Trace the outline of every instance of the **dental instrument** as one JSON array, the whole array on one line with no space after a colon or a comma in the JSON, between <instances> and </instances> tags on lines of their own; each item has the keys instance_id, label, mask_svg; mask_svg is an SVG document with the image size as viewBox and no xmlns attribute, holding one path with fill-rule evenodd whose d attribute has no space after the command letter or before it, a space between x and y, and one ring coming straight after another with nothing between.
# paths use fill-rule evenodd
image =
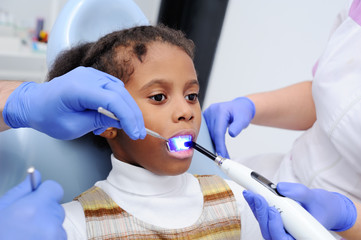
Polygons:
<instances>
[{"instance_id":1,"label":"dental instrument","mask_svg":"<svg viewBox=\"0 0 361 240\"><path fill-rule=\"evenodd\" d=\"M111 112L101 107L98 107L98 112L111 118L118 121L120 120ZM160 139L164 140L168 143L168 139L165 138L159 134L149 129L145 128L147 133L147 134ZM168 149L169 147L169 146L167 143Z\"/></svg>"},{"instance_id":2,"label":"dental instrument","mask_svg":"<svg viewBox=\"0 0 361 240\"><path fill-rule=\"evenodd\" d=\"M234 181L247 189L263 196L270 205L275 207L279 211L286 230L296 239L301 239L308 240L312 239L317 240L335 240L335 239L328 230L321 225L314 217L295 201L289 198L285 197L278 193L276 185L261 175L248 168L247 167L232 160L220 157L209 151L193 141L183 141L184 146L189 148L191 147L213 160L221 169L225 173ZM182 141L178 141L179 145Z\"/></svg>"},{"instance_id":3,"label":"dental instrument","mask_svg":"<svg viewBox=\"0 0 361 240\"><path fill-rule=\"evenodd\" d=\"M33 192L36 188L35 183L35 177L34 175L35 169L34 167L30 167L27 169L27 173L28 173L30 177L31 187L31 188Z\"/></svg>"}]
</instances>

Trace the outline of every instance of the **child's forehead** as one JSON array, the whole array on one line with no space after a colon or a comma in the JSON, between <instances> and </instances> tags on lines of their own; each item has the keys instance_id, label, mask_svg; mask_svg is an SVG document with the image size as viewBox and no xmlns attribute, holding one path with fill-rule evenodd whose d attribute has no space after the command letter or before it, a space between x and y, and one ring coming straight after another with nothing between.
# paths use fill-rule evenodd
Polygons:
<instances>
[{"instance_id":1,"label":"child's forehead","mask_svg":"<svg viewBox=\"0 0 361 240\"><path fill-rule=\"evenodd\" d=\"M151 41L153 42L142 43L144 42L137 43L133 43L122 46L118 46L115 50L115 58L118 60L116 61L119 65L119 67L135 68L139 67L143 63L145 63L149 61L158 59L165 55L163 54L175 51L180 51L186 54L184 50L177 46L163 41Z\"/></svg>"},{"instance_id":2,"label":"child's forehead","mask_svg":"<svg viewBox=\"0 0 361 240\"><path fill-rule=\"evenodd\" d=\"M144 84L144 81L151 79L157 79L174 80L179 81L183 76L191 80L197 79L197 75L194 66L193 61L183 49L167 42L157 41L146 44L143 54L140 57L134 50L135 45L129 46L125 48L118 48L118 60L119 68L127 69L129 74L126 80L123 78L124 83L133 85ZM179 75L175 79L174 72Z\"/></svg>"}]
</instances>

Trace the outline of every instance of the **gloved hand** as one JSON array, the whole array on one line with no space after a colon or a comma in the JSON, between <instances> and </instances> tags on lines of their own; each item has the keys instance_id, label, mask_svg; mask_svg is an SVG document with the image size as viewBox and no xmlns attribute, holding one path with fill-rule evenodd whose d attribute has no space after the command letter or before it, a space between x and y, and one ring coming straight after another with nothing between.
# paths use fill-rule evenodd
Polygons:
<instances>
[{"instance_id":1,"label":"gloved hand","mask_svg":"<svg viewBox=\"0 0 361 240\"><path fill-rule=\"evenodd\" d=\"M337 231L344 231L352 227L355 223L357 216L357 212L355 207L351 200L341 194L327 191L320 189L310 189L301 184L295 183L284 183L286 182L277 184L277 191L285 196L296 200L328 230ZM250 206L254 214L260 225L262 234L265 239L291 239L289 234L285 233L280 215L277 210L272 207L269 207L268 204L262 196L253 193L249 191L244 191L243 195Z\"/></svg>"},{"instance_id":2,"label":"gloved hand","mask_svg":"<svg viewBox=\"0 0 361 240\"><path fill-rule=\"evenodd\" d=\"M228 159L229 155L225 143L225 136L227 128L229 127L228 133L232 137L236 137L243 129L247 127L253 118L255 114L255 106L253 102L248 98L244 97L240 97L228 102L226 102L213 104L204 111L204 116L212 139L216 149L217 154Z\"/></svg>"},{"instance_id":3,"label":"gloved hand","mask_svg":"<svg viewBox=\"0 0 361 240\"><path fill-rule=\"evenodd\" d=\"M264 198L260 195L254 193L250 191L244 191L243 194L251 209L254 215L259 223L262 235L265 240L293 240L294 238L285 231L281 217L278 211L274 207L270 207Z\"/></svg>"},{"instance_id":4,"label":"gloved hand","mask_svg":"<svg viewBox=\"0 0 361 240\"><path fill-rule=\"evenodd\" d=\"M27 82L20 85L8 98L3 112L3 116L6 124L12 128L31 127L52 137L65 140L77 138L91 131L97 134L101 134L107 127L115 127L123 130L133 139L145 138L146 134L142 113L134 100L124 86L123 82L112 76L92 68L79 67L64 75L56 78L49 82L40 84L32 82ZM112 119L97 112L98 107L100 106L114 113L121 121L117 121Z\"/></svg>"},{"instance_id":5,"label":"gloved hand","mask_svg":"<svg viewBox=\"0 0 361 240\"><path fill-rule=\"evenodd\" d=\"M59 203L63 196L63 191L60 185L53 181L46 181L40 185L41 177L39 172L35 171L35 176L37 188L33 193L31 190L31 185L29 176L21 183L9 191L2 197L0 199L0 239L28 239L32 240L51 239L58 239L60 240L67 239L66 233L62 226L65 215L64 209Z\"/></svg>"},{"instance_id":6,"label":"gloved hand","mask_svg":"<svg viewBox=\"0 0 361 240\"><path fill-rule=\"evenodd\" d=\"M357 24L361 25L361 0L354 0L350 8L349 13L350 18L352 18Z\"/></svg>"},{"instance_id":7,"label":"gloved hand","mask_svg":"<svg viewBox=\"0 0 361 240\"><path fill-rule=\"evenodd\" d=\"M281 182L277 185L277 189L280 194L293 199L297 201L321 223L326 229L334 231L344 231L352 227L356 221L357 215L356 208L352 201L345 196L341 194L320 189L310 189L302 184Z\"/></svg>"}]
</instances>

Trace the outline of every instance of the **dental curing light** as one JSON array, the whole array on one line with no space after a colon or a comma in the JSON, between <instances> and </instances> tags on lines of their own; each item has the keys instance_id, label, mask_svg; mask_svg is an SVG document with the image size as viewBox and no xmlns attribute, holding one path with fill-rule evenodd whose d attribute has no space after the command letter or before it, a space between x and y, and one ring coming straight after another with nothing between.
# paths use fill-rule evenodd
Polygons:
<instances>
[{"instance_id":1,"label":"dental curing light","mask_svg":"<svg viewBox=\"0 0 361 240\"><path fill-rule=\"evenodd\" d=\"M277 192L276 185L264 177L243 165L231 160L216 155L192 141L184 142L185 147L192 147L201 153L213 160L221 169L224 172L234 181L247 189L263 196L270 205L275 207L279 211L284 224L285 229L297 240L335 240L335 239L328 230L323 227L314 217L295 201L289 198L283 196Z\"/></svg>"}]
</instances>

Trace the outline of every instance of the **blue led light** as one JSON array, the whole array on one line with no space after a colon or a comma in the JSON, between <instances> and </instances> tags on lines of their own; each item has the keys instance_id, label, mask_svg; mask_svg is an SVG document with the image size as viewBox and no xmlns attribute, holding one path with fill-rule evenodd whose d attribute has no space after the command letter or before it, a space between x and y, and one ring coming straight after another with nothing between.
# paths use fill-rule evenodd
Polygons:
<instances>
[{"instance_id":1,"label":"blue led light","mask_svg":"<svg viewBox=\"0 0 361 240\"><path fill-rule=\"evenodd\" d=\"M179 136L171 138L170 138L168 143L167 144L170 152L177 152L187 150L191 147L189 147L185 146L185 142L193 141L192 140L192 136L190 135L181 135L183 136Z\"/></svg>"}]
</instances>

